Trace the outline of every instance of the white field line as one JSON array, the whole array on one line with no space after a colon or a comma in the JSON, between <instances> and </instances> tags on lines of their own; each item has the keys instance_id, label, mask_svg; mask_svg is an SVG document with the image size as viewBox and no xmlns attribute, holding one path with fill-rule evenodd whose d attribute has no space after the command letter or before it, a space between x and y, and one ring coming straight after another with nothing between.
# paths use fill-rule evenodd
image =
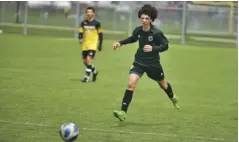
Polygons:
<instances>
[{"instance_id":1,"label":"white field line","mask_svg":"<svg viewBox=\"0 0 239 142\"><path fill-rule=\"evenodd\" d=\"M237 42L236 38L234 39L224 39L226 38L222 39L224 38L209 37L195 36L190 36L190 39L200 41L208 41L213 42L228 43L235 43ZM179 35L164 35L170 39L179 39L182 37Z\"/></svg>"},{"instance_id":2,"label":"white field line","mask_svg":"<svg viewBox=\"0 0 239 142\"><path fill-rule=\"evenodd\" d=\"M227 39L217 38L203 37L193 36L189 38L192 38L190 39L201 41L209 41L213 42L228 43L235 43L238 41L235 39Z\"/></svg>"},{"instance_id":3,"label":"white field line","mask_svg":"<svg viewBox=\"0 0 239 142\"><path fill-rule=\"evenodd\" d=\"M29 28L44 29L53 29L57 30L70 31L74 31L77 29L70 27L57 26L49 25L43 25L31 24L27 24L28 29ZM16 27L22 27L23 29L24 25L24 24L8 23L0 23L0 25L5 26L3 25L7 26ZM117 34L122 35L120 34L124 34L127 32L121 31L116 31L108 30L104 30L104 33L109 34ZM78 29L77 30L78 32Z\"/></svg>"},{"instance_id":4,"label":"white field line","mask_svg":"<svg viewBox=\"0 0 239 142\"><path fill-rule=\"evenodd\" d=\"M178 137L192 139L208 140L213 141L222 141L235 142L238 140L229 140L222 138L218 138L216 137L212 138L200 136L181 136L174 134L158 133L142 132L126 131L121 131L106 129L90 128L81 128L82 130L87 131L105 132L116 133L134 134L143 135L151 135L167 137L173 137L177 138ZM51 127L51 126L39 123L24 122L20 122L5 120L0 120L0 123L5 123L25 125L29 125L43 127Z\"/></svg>"}]
</instances>

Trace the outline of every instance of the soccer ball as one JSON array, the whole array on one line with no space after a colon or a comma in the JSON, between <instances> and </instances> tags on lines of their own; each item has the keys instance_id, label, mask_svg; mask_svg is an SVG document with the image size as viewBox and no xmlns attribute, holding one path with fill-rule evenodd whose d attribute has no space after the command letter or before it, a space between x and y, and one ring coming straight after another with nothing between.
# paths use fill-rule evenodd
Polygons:
<instances>
[{"instance_id":1,"label":"soccer ball","mask_svg":"<svg viewBox=\"0 0 239 142\"><path fill-rule=\"evenodd\" d=\"M72 142L76 140L78 136L78 127L73 123L66 123L62 125L61 126L59 132L59 134L63 141L68 142Z\"/></svg>"}]
</instances>

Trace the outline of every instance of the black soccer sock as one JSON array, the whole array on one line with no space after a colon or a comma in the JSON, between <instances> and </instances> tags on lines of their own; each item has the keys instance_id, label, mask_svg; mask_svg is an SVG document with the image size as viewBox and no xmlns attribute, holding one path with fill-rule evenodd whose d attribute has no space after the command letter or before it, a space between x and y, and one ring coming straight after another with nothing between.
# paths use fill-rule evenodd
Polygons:
<instances>
[{"instance_id":1,"label":"black soccer sock","mask_svg":"<svg viewBox=\"0 0 239 142\"><path fill-rule=\"evenodd\" d=\"M167 83L168 85L167 89L164 90L168 96L169 98L173 98L174 94L173 93L172 87L171 87L170 83Z\"/></svg>"},{"instance_id":2,"label":"black soccer sock","mask_svg":"<svg viewBox=\"0 0 239 142\"><path fill-rule=\"evenodd\" d=\"M126 90L123 98L121 109L122 111L127 112L128 108L128 107L130 104L132 99L133 91L129 90Z\"/></svg>"},{"instance_id":3,"label":"black soccer sock","mask_svg":"<svg viewBox=\"0 0 239 142\"><path fill-rule=\"evenodd\" d=\"M86 65L86 77L89 77L92 70L91 67L91 65Z\"/></svg>"}]
</instances>

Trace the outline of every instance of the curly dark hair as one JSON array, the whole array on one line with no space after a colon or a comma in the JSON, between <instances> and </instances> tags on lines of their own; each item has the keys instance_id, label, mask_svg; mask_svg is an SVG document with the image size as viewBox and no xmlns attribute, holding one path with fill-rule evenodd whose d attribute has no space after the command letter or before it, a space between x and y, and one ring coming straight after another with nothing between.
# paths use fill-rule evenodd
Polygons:
<instances>
[{"instance_id":1,"label":"curly dark hair","mask_svg":"<svg viewBox=\"0 0 239 142\"><path fill-rule=\"evenodd\" d=\"M157 18L158 14L158 13L155 7L154 7L149 4L147 4L143 5L143 7L139 10L138 14L138 18L140 18L142 14L143 14L147 15L151 18L152 22Z\"/></svg>"}]
</instances>

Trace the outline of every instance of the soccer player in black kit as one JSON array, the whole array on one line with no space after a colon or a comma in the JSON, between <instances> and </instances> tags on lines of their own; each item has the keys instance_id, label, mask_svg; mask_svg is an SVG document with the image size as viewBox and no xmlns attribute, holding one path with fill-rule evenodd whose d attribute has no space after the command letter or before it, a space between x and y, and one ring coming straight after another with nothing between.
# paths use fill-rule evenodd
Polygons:
<instances>
[{"instance_id":1,"label":"soccer player in black kit","mask_svg":"<svg viewBox=\"0 0 239 142\"><path fill-rule=\"evenodd\" d=\"M156 8L150 5L146 4L140 9L138 13L138 17L141 22L141 26L135 28L131 36L125 39L120 41L113 44L113 48L116 49L123 45L136 42L138 39L139 43L139 47L135 55L135 59L134 61L128 77L128 87L125 92L122 102L121 111L115 110L113 112L114 116L121 121L125 120L127 116L126 114L129 106L132 99L134 90L138 81L145 72L148 77L157 82L159 85L165 92L169 98L172 102L175 108L179 109L180 108L179 104L179 100L173 92L172 86L164 78L164 74L163 69L160 63L160 59L159 52L164 52L169 48L167 39L161 31L151 23L157 18L157 12Z\"/></svg>"}]
</instances>

